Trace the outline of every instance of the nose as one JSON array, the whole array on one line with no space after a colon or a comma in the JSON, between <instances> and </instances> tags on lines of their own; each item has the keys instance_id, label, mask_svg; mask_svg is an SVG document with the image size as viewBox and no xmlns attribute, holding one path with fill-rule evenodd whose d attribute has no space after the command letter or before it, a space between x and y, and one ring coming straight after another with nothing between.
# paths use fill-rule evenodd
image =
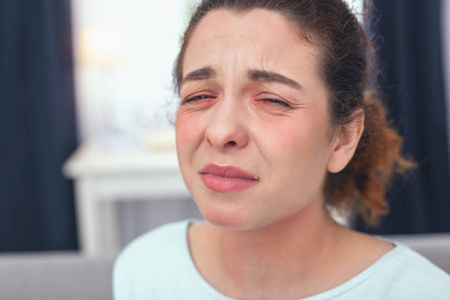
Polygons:
<instances>
[{"instance_id":1,"label":"nose","mask_svg":"<svg viewBox=\"0 0 450 300\"><path fill-rule=\"evenodd\" d=\"M247 146L249 139L246 116L245 118L245 108L232 101L224 101L219 104L217 108L210 116L210 120L205 132L205 139L211 146L221 151L228 149L235 149Z\"/></svg>"}]
</instances>

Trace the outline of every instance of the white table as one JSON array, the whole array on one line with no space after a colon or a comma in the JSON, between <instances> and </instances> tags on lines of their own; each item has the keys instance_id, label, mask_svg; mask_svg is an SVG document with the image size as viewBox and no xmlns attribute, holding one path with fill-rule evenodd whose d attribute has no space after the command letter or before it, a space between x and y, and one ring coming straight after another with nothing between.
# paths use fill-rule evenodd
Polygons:
<instances>
[{"instance_id":1,"label":"white table","mask_svg":"<svg viewBox=\"0 0 450 300\"><path fill-rule=\"evenodd\" d=\"M128 152L108 151L92 142L87 142L80 146L65 163L63 167L63 172L66 177L74 179L77 222L80 248L85 254L94 255L118 250L118 232L116 206L117 201L126 201L138 199L155 200L162 198L170 198L185 197L189 195L181 176L175 151L163 153L155 153L140 151Z\"/></svg>"}]
</instances>

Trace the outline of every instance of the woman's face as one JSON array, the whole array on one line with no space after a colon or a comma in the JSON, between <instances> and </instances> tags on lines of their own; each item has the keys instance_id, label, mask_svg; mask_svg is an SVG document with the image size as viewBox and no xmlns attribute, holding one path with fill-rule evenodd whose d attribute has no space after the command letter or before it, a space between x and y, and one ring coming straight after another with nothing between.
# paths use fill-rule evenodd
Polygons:
<instances>
[{"instance_id":1,"label":"woman's face","mask_svg":"<svg viewBox=\"0 0 450 300\"><path fill-rule=\"evenodd\" d=\"M207 221L217 225L237 229L257 229L294 215L312 203L321 204L323 200L323 188L328 162L334 146L330 138L330 125L327 110L327 91L316 70L315 48L301 40L291 25L278 14L264 10L253 10L243 15L237 15L224 10L217 10L209 13L199 24L190 39L183 62L183 80L181 84L181 100L176 122L176 138L179 163L187 187Z\"/></svg>"}]
</instances>

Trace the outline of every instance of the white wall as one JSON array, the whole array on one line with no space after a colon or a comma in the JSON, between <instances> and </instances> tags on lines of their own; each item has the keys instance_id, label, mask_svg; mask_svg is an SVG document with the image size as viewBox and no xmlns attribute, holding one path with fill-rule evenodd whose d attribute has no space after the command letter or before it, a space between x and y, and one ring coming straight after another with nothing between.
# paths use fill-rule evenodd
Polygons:
<instances>
[{"instance_id":1,"label":"white wall","mask_svg":"<svg viewBox=\"0 0 450 300\"><path fill-rule=\"evenodd\" d=\"M76 48L76 75L78 130L80 139L97 138L107 131L109 126L132 126L150 130L156 127L168 126L166 103L176 103L176 98L172 90L172 65L178 51L180 35L185 23L185 11L192 1L179 0L150 1L146 0L73 0L74 20L74 44ZM84 42L88 32L102 31L112 33L113 44L120 44L117 51L109 61L104 61L100 58L85 54L87 46L94 44ZM102 41L100 45L108 44L108 41Z\"/></svg>"}]
</instances>

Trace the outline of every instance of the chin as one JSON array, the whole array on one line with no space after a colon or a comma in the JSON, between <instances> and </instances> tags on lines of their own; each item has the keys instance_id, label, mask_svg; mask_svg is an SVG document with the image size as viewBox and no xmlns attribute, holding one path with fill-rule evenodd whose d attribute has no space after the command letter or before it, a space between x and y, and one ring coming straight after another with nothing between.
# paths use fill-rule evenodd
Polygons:
<instances>
[{"instance_id":1,"label":"chin","mask_svg":"<svg viewBox=\"0 0 450 300\"><path fill-rule=\"evenodd\" d=\"M243 209L234 208L219 206L208 205L208 206L199 207L200 211L205 219L211 224L216 226L233 230L248 231L260 229L271 223L267 220L262 220L250 212L249 214L242 214Z\"/></svg>"},{"instance_id":2,"label":"chin","mask_svg":"<svg viewBox=\"0 0 450 300\"><path fill-rule=\"evenodd\" d=\"M262 228L270 222L274 217L273 212L267 209L261 211L255 203L259 202L250 195L244 195L241 193L220 193L207 191L200 189L189 189L192 197L196 203L204 219L213 225L234 230L253 230Z\"/></svg>"},{"instance_id":3,"label":"chin","mask_svg":"<svg viewBox=\"0 0 450 300\"><path fill-rule=\"evenodd\" d=\"M224 204L212 203L202 204L197 202L200 211L205 219L206 220L213 225L229 229L238 230L248 230L253 229L254 226L252 221L252 217L242 214L243 209L238 207L233 207L233 205L228 205L231 203Z\"/></svg>"},{"instance_id":4,"label":"chin","mask_svg":"<svg viewBox=\"0 0 450 300\"><path fill-rule=\"evenodd\" d=\"M222 207L210 207L211 205L208 207L203 207L205 208L199 207L199 208L204 218L210 223L214 225L226 228L233 229L240 229L244 226L243 217L239 214L232 210Z\"/></svg>"}]
</instances>

